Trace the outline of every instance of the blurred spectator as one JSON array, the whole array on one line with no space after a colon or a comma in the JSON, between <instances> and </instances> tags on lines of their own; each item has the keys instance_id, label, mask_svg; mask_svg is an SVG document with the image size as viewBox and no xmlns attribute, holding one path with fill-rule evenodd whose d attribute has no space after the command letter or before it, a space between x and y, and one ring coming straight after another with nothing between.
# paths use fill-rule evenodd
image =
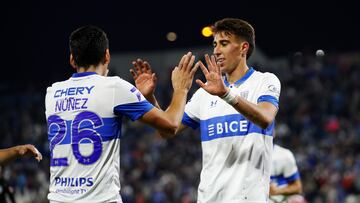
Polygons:
<instances>
[{"instance_id":1,"label":"blurred spectator","mask_svg":"<svg viewBox=\"0 0 360 203\"><path fill-rule=\"evenodd\" d=\"M3 203L15 203L14 189L13 187L9 185L8 181L3 177L3 172L1 166L0 169L0 202Z\"/></svg>"}]
</instances>

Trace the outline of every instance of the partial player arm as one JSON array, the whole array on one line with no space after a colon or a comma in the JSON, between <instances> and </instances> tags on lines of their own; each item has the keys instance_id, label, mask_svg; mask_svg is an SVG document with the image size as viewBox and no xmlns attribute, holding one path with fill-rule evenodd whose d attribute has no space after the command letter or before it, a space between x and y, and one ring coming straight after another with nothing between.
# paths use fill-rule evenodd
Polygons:
<instances>
[{"instance_id":1,"label":"partial player arm","mask_svg":"<svg viewBox=\"0 0 360 203\"><path fill-rule=\"evenodd\" d=\"M174 90L173 98L171 103L166 111L162 111L161 109L155 108L144 114L144 116L140 118L140 122L141 121L148 124L157 129L162 138L167 139L173 137L187 127L187 126L180 123L183 115L184 107L186 103L186 99L184 100L180 94L177 94ZM182 109L182 112L178 110L178 109Z\"/></svg>"},{"instance_id":2,"label":"partial player arm","mask_svg":"<svg viewBox=\"0 0 360 203\"><path fill-rule=\"evenodd\" d=\"M298 179L290 183L287 184L289 185L282 187L278 187L274 184L271 184L270 187L270 196L275 195L286 195L301 194L302 192L302 183L300 179Z\"/></svg>"},{"instance_id":3,"label":"partial player arm","mask_svg":"<svg viewBox=\"0 0 360 203\"><path fill-rule=\"evenodd\" d=\"M178 66L175 67L172 73L172 83L174 91L171 102L168 108L164 112L159 106L154 95L156 84L156 77L154 73L153 74L148 63L138 59L137 61L133 63L135 70L130 70L134 78L137 87L140 91L153 105L157 107L144 114L139 120L150 125L157 129L160 133L162 137L167 138L174 136L177 132L186 127L180 123L184 113L184 109L186 102L187 94L192 84L193 78L199 64L194 65L195 55L194 57L190 51L188 54L184 55L180 61Z\"/></svg>"},{"instance_id":4,"label":"partial player arm","mask_svg":"<svg viewBox=\"0 0 360 203\"><path fill-rule=\"evenodd\" d=\"M0 165L4 165L15 159L19 157L27 157L31 156L35 157L35 159L39 161L42 160L42 156L40 152L32 145L28 144L24 145L21 145L5 149L1 149L0 152Z\"/></svg>"},{"instance_id":5,"label":"partial player arm","mask_svg":"<svg viewBox=\"0 0 360 203\"><path fill-rule=\"evenodd\" d=\"M226 101L231 105L240 113L252 122L258 125L264 129L268 127L274 120L278 110L276 106L269 102L264 101L257 104L252 103L238 96L233 93L231 93L230 89L226 87L222 78L220 68L216 63L215 57L211 55L211 59L208 55L205 55L205 58L208 68L200 61L200 67L207 81L206 85L199 79L196 80L197 84L210 94L218 96Z\"/></svg>"},{"instance_id":6,"label":"partial player arm","mask_svg":"<svg viewBox=\"0 0 360 203\"><path fill-rule=\"evenodd\" d=\"M293 153L289 150L285 150L287 151L283 152L283 156L282 163L283 161L282 173L283 177L286 181L287 185L282 187L279 187L274 184L270 184L270 195L284 195L301 194L302 192L302 184L295 157Z\"/></svg>"}]
</instances>

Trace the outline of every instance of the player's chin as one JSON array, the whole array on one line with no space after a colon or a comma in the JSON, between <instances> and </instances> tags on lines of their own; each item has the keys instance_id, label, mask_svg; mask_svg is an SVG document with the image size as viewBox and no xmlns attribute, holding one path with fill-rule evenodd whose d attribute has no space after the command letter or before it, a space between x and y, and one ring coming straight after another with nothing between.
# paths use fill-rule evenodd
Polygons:
<instances>
[{"instance_id":1,"label":"player's chin","mask_svg":"<svg viewBox=\"0 0 360 203\"><path fill-rule=\"evenodd\" d=\"M225 70L227 70L225 66L223 65L218 66L220 67L221 74L222 73L226 73L227 71Z\"/></svg>"}]
</instances>

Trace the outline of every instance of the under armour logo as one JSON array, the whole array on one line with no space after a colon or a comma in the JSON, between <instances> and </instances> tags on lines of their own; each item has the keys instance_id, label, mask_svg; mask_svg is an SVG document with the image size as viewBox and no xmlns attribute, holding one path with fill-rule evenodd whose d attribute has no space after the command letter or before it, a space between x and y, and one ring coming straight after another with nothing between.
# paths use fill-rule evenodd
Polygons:
<instances>
[{"instance_id":1,"label":"under armour logo","mask_svg":"<svg viewBox=\"0 0 360 203\"><path fill-rule=\"evenodd\" d=\"M278 88L274 85L269 85L268 87L269 91L276 93L280 93L279 92Z\"/></svg>"},{"instance_id":2,"label":"under armour logo","mask_svg":"<svg viewBox=\"0 0 360 203\"><path fill-rule=\"evenodd\" d=\"M219 100L214 100L216 101L211 101L210 106L212 108L216 106L217 105L217 101Z\"/></svg>"}]
</instances>

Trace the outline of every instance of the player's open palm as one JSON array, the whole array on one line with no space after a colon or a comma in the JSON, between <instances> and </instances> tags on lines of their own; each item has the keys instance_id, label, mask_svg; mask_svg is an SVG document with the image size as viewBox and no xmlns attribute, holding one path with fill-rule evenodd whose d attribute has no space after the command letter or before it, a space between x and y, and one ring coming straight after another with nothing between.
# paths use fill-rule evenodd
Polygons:
<instances>
[{"instance_id":1,"label":"player's open palm","mask_svg":"<svg viewBox=\"0 0 360 203\"><path fill-rule=\"evenodd\" d=\"M157 79L155 73L153 73L149 63L146 61L141 60L143 59L136 59L138 60L132 62L133 66L133 69L130 69L130 73L131 73L136 85L137 89L146 97L151 95L154 94L156 86Z\"/></svg>"},{"instance_id":2,"label":"player's open palm","mask_svg":"<svg viewBox=\"0 0 360 203\"><path fill-rule=\"evenodd\" d=\"M199 86L203 88L204 90L213 95L221 96L225 94L227 90L223 81L221 73L220 68L217 64L214 56L209 57L206 53L205 58L207 65L207 69L204 64L200 61L199 62L200 67L207 81L204 84L201 80L197 79L196 82Z\"/></svg>"},{"instance_id":3,"label":"player's open palm","mask_svg":"<svg viewBox=\"0 0 360 203\"><path fill-rule=\"evenodd\" d=\"M197 63L194 67L195 56L190 52L187 53L187 54L182 57L178 65L173 70L171 80L172 78L172 83L174 90L184 90L188 91L191 87L195 73L199 65Z\"/></svg>"}]
</instances>

